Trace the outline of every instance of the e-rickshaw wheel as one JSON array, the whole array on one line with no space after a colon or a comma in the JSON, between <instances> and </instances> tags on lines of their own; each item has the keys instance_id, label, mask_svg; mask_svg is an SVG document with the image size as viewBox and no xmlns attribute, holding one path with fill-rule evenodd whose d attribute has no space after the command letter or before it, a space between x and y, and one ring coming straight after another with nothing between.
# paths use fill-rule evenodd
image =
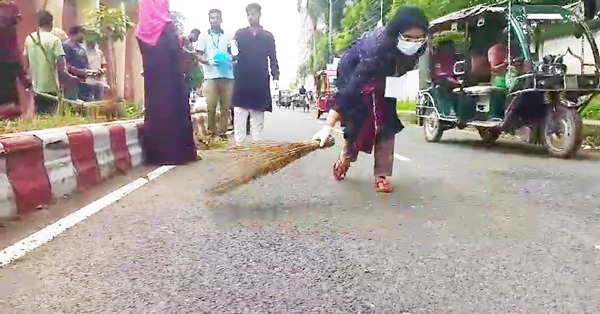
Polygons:
<instances>
[{"instance_id":1,"label":"e-rickshaw wheel","mask_svg":"<svg viewBox=\"0 0 600 314\"><path fill-rule=\"evenodd\" d=\"M424 135L427 142L438 142L441 140L444 130L443 124L435 110L430 110L427 116L423 120Z\"/></svg>"},{"instance_id":2,"label":"e-rickshaw wheel","mask_svg":"<svg viewBox=\"0 0 600 314\"><path fill-rule=\"evenodd\" d=\"M570 108L559 105L548 111L544 127L544 144L549 153L553 156L567 159L572 157L577 153L581 146L583 139L582 131L583 127L582 117L576 108Z\"/></svg>"},{"instance_id":3,"label":"e-rickshaw wheel","mask_svg":"<svg viewBox=\"0 0 600 314\"><path fill-rule=\"evenodd\" d=\"M501 133L501 131L496 129L479 127L480 128L477 128L479 134L482 140L485 144L493 144L500 137Z\"/></svg>"}]
</instances>

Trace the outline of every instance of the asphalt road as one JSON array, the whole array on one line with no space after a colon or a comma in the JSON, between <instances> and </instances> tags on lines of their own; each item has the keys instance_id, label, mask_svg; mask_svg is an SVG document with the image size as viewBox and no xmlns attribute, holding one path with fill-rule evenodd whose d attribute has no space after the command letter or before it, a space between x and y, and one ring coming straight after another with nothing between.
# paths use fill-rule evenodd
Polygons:
<instances>
[{"instance_id":1,"label":"asphalt road","mask_svg":"<svg viewBox=\"0 0 600 314\"><path fill-rule=\"evenodd\" d=\"M204 192L232 158L230 153L206 152L203 162L176 168L66 232L20 260L0 270L0 313L515 313L600 313L600 185L599 156L588 152L576 160L549 159L541 149L506 140L493 147L480 145L474 133L455 131L446 133L442 144L425 143L420 128L410 127L397 136L396 152L410 161L396 161L393 182L398 190L390 195L376 195L372 185L372 157L362 154L344 182L335 182L330 171L340 147L315 152L277 173L264 177L219 199L208 199ZM277 109L266 119L267 138L275 140L305 140L321 127L314 115Z\"/></svg>"}]
</instances>

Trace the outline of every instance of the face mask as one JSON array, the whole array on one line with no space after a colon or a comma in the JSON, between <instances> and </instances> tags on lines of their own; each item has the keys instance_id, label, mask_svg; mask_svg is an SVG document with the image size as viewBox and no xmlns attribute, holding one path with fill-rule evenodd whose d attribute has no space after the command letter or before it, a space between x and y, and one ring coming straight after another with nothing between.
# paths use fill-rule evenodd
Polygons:
<instances>
[{"instance_id":1,"label":"face mask","mask_svg":"<svg viewBox=\"0 0 600 314\"><path fill-rule=\"evenodd\" d=\"M417 51L421 48L424 43L425 42L413 42L400 39L398 42L397 46L398 50L404 54L404 55L411 56L417 53Z\"/></svg>"}]
</instances>

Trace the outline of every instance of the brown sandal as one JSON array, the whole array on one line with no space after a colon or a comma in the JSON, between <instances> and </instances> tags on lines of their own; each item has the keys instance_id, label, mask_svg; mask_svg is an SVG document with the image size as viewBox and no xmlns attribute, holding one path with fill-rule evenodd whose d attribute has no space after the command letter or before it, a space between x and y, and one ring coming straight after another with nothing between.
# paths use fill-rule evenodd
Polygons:
<instances>
[{"instance_id":1,"label":"brown sandal","mask_svg":"<svg viewBox=\"0 0 600 314\"><path fill-rule=\"evenodd\" d=\"M394 188L393 187L385 177L376 177L375 180L374 185L377 192L384 193L389 193L393 192Z\"/></svg>"},{"instance_id":2,"label":"brown sandal","mask_svg":"<svg viewBox=\"0 0 600 314\"><path fill-rule=\"evenodd\" d=\"M350 167L350 163L349 162L345 162L341 159L338 159L334 165L333 168L333 174L336 180L342 180L345 178L346 174Z\"/></svg>"}]
</instances>

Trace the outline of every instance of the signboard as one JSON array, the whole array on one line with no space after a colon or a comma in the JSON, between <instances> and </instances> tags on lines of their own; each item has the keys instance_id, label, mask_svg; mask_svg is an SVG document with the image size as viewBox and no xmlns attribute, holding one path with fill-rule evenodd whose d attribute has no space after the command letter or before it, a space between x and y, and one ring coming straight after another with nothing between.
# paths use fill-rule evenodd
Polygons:
<instances>
[{"instance_id":1,"label":"signboard","mask_svg":"<svg viewBox=\"0 0 600 314\"><path fill-rule=\"evenodd\" d=\"M418 70L408 71L405 76L399 77L386 77L385 97L390 98L394 98L400 101L414 101L418 98L419 84L419 75Z\"/></svg>"}]
</instances>

